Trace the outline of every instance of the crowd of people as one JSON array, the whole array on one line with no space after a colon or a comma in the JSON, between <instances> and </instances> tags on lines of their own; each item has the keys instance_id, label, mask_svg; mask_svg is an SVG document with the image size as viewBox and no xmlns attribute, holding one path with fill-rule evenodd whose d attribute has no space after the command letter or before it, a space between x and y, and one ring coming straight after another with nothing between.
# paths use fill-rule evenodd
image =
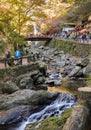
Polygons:
<instances>
[{"instance_id":1,"label":"crowd of people","mask_svg":"<svg viewBox=\"0 0 91 130\"><path fill-rule=\"evenodd\" d=\"M74 31L67 31L69 32L65 31L61 33L60 38L67 39L75 40L81 42L85 42L86 40L88 43L91 39L91 33L89 32L84 32L82 33Z\"/></svg>"}]
</instances>

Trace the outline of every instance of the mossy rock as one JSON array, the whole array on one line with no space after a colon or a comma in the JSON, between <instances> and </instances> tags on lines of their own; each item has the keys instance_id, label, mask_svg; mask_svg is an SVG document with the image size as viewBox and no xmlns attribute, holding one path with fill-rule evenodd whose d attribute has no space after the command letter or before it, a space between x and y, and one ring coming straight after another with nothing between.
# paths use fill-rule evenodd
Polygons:
<instances>
[{"instance_id":1,"label":"mossy rock","mask_svg":"<svg viewBox=\"0 0 91 130\"><path fill-rule=\"evenodd\" d=\"M31 64L19 66L11 67L3 69L0 69L0 81L3 81L1 80L5 81L10 80L17 77L18 76L23 74L28 73L34 70L38 70L39 68L39 64L36 62Z\"/></svg>"}]
</instances>

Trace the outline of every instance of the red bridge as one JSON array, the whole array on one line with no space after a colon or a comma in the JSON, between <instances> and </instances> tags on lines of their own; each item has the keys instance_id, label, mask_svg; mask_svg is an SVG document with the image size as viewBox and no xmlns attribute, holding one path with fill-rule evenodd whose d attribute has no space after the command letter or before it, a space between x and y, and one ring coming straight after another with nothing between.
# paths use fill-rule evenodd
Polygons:
<instances>
[{"instance_id":1,"label":"red bridge","mask_svg":"<svg viewBox=\"0 0 91 130\"><path fill-rule=\"evenodd\" d=\"M38 34L29 34L23 38L27 41L48 41L52 40L55 36L54 35L50 35Z\"/></svg>"}]
</instances>

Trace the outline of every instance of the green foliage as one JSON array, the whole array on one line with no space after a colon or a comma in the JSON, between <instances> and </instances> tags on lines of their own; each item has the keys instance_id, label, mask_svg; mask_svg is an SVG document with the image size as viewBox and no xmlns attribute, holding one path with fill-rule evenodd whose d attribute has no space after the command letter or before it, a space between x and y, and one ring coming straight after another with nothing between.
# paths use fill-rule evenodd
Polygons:
<instances>
[{"instance_id":1,"label":"green foliage","mask_svg":"<svg viewBox=\"0 0 91 130\"><path fill-rule=\"evenodd\" d=\"M38 7L41 6L43 3L44 5L44 0L36 0L38 1L34 0L27 0L27 3L26 0L20 1L22 0L5 0L7 1L3 4L8 4L9 6L8 5L8 10L11 10L9 11L11 12L8 11L8 14L11 14L12 18L11 22L9 21L11 24L11 25L14 29L14 31L16 31L20 34L25 32L23 31L27 29L27 26L26 25L30 24L31 26L31 21L32 21L38 17L42 17L41 18L45 15L43 15L45 13L42 13L44 12L40 13L41 11L41 8ZM38 11L38 12L36 11L37 9ZM40 15L39 14L43 14L41 15ZM36 18L33 18L34 17Z\"/></svg>"},{"instance_id":2,"label":"green foliage","mask_svg":"<svg viewBox=\"0 0 91 130\"><path fill-rule=\"evenodd\" d=\"M89 86L90 88L91 84L91 77L90 77L86 79L86 86Z\"/></svg>"},{"instance_id":3,"label":"green foliage","mask_svg":"<svg viewBox=\"0 0 91 130\"><path fill-rule=\"evenodd\" d=\"M4 53L5 49L7 46L6 42L2 40L1 42L0 40L0 55L2 55Z\"/></svg>"},{"instance_id":4,"label":"green foliage","mask_svg":"<svg viewBox=\"0 0 91 130\"><path fill-rule=\"evenodd\" d=\"M73 0L73 2L70 7L71 8L65 9L66 14L65 12L66 16L65 14L66 23L67 21L70 22L75 22L75 23L80 21L87 15L91 13L91 0L85 0L87 1L81 0ZM71 2L72 0L69 1Z\"/></svg>"},{"instance_id":5,"label":"green foliage","mask_svg":"<svg viewBox=\"0 0 91 130\"><path fill-rule=\"evenodd\" d=\"M24 39L21 37L22 33L23 35L27 33L27 29L29 33L30 31L31 33L31 29L32 21L34 21L37 17L41 18L44 18L45 16L46 15L42 12L41 14L41 8L38 7L42 5L46 1L42 0L27 0L27 3L26 0L20 1L22 0L4 0L6 1L1 1L2 8L0 8L0 30L2 34L2 36L6 38L7 43L12 44L13 44L15 47L17 43L20 45L24 43ZM3 5L9 5L5 7L7 8L2 7L4 6ZM36 10L39 9L38 11L40 12L37 12ZM32 17L35 16L35 18Z\"/></svg>"}]
</instances>

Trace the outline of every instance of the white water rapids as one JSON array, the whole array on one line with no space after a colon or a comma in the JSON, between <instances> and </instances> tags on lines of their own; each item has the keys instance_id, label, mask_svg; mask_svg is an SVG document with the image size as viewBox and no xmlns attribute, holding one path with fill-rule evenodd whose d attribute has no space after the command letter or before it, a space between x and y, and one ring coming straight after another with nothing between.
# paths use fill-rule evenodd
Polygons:
<instances>
[{"instance_id":1,"label":"white water rapids","mask_svg":"<svg viewBox=\"0 0 91 130\"><path fill-rule=\"evenodd\" d=\"M73 106L76 104L76 98L73 96L69 94L60 93L56 100L51 103L51 104L47 106L42 110L39 112L35 113L31 115L30 116L27 120L27 121L22 123L18 128L12 130L24 130L24 129L26 126L26 124L37 122L38 122L46 118L53 116L57 116L61 115L61 114L64 110Z\"/></svg>"}]
</instances>

